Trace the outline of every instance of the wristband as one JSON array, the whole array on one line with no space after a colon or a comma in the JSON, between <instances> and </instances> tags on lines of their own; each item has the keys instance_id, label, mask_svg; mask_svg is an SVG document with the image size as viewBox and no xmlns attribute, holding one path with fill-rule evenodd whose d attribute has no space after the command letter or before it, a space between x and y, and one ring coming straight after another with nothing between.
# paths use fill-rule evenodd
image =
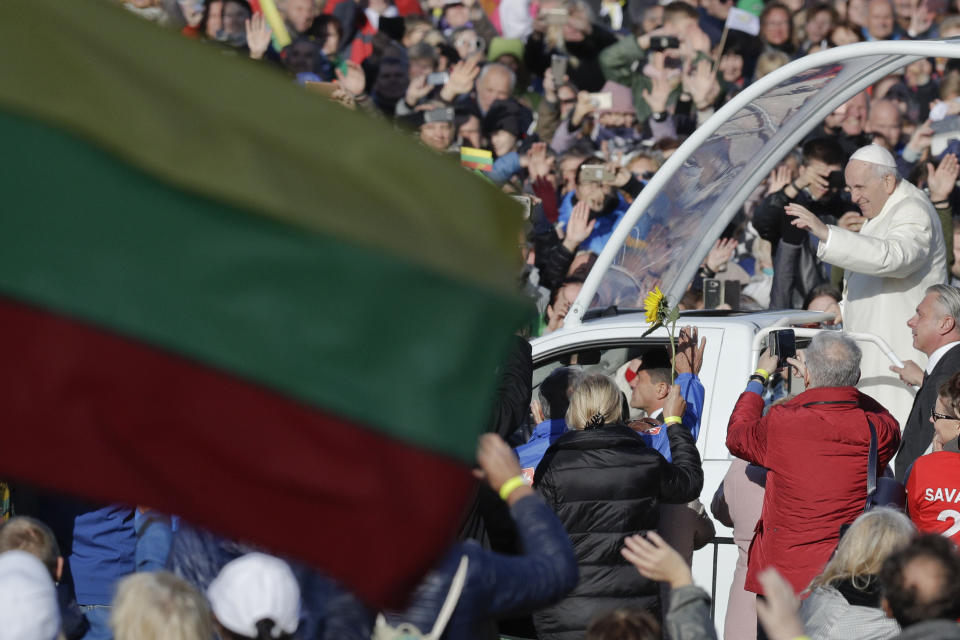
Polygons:
<instances>
[{"instance_id":1,"label":"wristband","mask_svg":"<svg viewBox=\"0 0 960 640\"><path fill-rule=\"evenodd\" d=\"M767 371L761 368L757 368L754 373L756 375L762 376L765 382L768 378L769 380L770 373Z\"/></svg>"},{"instance_id":2,"label":"wristband","mask_svg":"<svg viewBox=\"0 0 960 640\"><path fill-rule=\"evenodd\" d=\"M678 424L682 423L682 418L679 416L669 416L664 419L664 423L668 425L673 424Z\"/></svg>"},{"instance_id":3,"label":"wristband","mask_svg":"<svg viewBox=\"0 0 960 640\"><path fill-rule=\"evenodd\" d=\"M527 484L524 479L520 474L509 479L502 484L499 490L499 494L502 500L507 501L510 495L517 489Z\"/></svg>"},{"instance_id":4,"label":"wristband","mask_svg":"<svg viewBox=\"0 0 960 640\"><path fill-rule=\"evenodd\" d=\"M945 199L945 200L938 201L936 202L932 202L933 206L935 206L935 208L943 208L949 205L950 204L949 200Z\"/></svg>"},{"instance_id":5,"label":"wristband","mask_svg":"<svg viewBox=\"0 0 960 640\"><path fill-rule=\"evenodd\" d=\"M758 374L755 373L749 376L749 380L753 381L755 380L761 384L763 386L765 386L767 381L764 377Z\"/></svg>"},{"instance_id":6,"label":"wristband","mask_svg":"<svg viewBox=\"0 0 960 640\"><path fill-rule=\"evenodd\" d=\"M799 193L802 191L802 188L797 185L796 184L795 180L791 180L790 185L793 189Z\"/></svg>"}]
</instances>

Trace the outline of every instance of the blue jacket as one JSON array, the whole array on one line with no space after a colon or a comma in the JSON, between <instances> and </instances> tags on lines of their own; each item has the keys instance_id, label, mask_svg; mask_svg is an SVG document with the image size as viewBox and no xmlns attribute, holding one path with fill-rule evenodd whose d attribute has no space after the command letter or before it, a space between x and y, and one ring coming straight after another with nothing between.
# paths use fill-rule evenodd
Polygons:
<instances>
[{"instance_id":1,"label":"blue jacket","mask_svg":"<svg viewBox=\"0 0 960 640\"><path fill-rule=\"evenodd\" d=\"M580 246L580 250L588 250L599 254L607 242L610 236L629 206L622 196L618 192L619 204L616 210L610 214L597 219L592 233ZM572 212L574 192L572 191L563 198L559 207L558 223L565 229Z\"/></svg>"},{"instance_id":2,"label":"blue jacket","mask_svg":"<svg viewBox=\"0 0 960 640\"><path fill-rule=\"evenodd\" d=\"M694 374L684 373L677 376L675 383L681 387L681 393L686 403L686 409L683 417L683 424L688 426L695 442L698 437L703 409L705 392L702 383ZM668 462L672 462L672 457L666 431L666 425L639 434L646 444L660 452Z\"/></svg>"},{"instance_id":3,"label":"blue jacket","mask_svg":"<svg viewBox=\"0 0 960 640\"><path fill-rule=\"evenodd\" d=\"M525 554L508 556L484 549L474 541L456 544L415 590L409 608L402 614L387 614L387 620L393 627L403 622L412 624L425 633L431 630L449 589L461 557L467 555L469 562L466 581L455 610L442 637L446 640L472 640L483 637L484 623L505 614L527 612L557 601L574 588L578 580L578 569L572 546L564 527L552 510L539 496L531 495L516 502L511 509Z\"/></svg>"},{"instance_id":4,"label":"blue jacket","mask_svg":"<svg viewBox=\"0 0 960 640\"><path fill-rule=\"evenodd\" d=\"M567 431L567 426L564 419L552 419L540 423L536 425L528 442L515 448L523 474L528 483L532 484L534 472L548 447Z\"/></svg>"},{"instance_id":5,"label":"blue jacket","mask_svg":"<svg viewBox=\"0 0 960 640\"><path fill-rule=\"evenodd\" d=\"M134 527L134 512L132 508L118 505L104 506L94 505L75 499L50 495L41 497L38 516L53 530L65 559L64 584L73 591L79 605L109 605L112 601L117 581L135 570L136 533Z\"/></svg>"}]
</instances>

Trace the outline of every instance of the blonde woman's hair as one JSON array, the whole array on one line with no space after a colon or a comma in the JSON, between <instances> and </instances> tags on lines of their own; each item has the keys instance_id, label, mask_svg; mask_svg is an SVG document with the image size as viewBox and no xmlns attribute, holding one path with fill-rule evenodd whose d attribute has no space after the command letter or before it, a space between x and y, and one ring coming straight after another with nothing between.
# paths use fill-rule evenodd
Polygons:
<instances>
[{"instance_id":1,"label":"blonde woman's hair","mask_svg":"<svg viewBox=\"0 0 960 640\"><path fill-rule=\"evenodd\" d=\"M877 575L885 559L895 552L907 546L916 534L916 529L908 517L900 511L886 507L876 507L858 517L842 537L834 555L825 567L823 572L812 581L808 590L821 586L830 586L844 580L850 580L856 588L862 589L866 588L870 577Z\"/></svg>"},{"instance_id":2,"label":"blonde woman's hair","mask_svg":"<svg viewBox=\"0 0 960 640\"><path fill-rule=\"evenodd\" d=\"M608 376L600 374L592 374L584 377L574 390L571 397L566 417L568 427L577 430L582 430L588 426L598 426L602 417L602 424L612 424L622 420L622 410L623 394L616 385Z\"/></svg>"},{"instance_id":3,"label":"blonde woman's hair","mask_svg":"<svg viewBox=\"0 0 960 640\"><path fill-rule=\"evenodd\" d=\"M117 640L210 640L214 631L212 615L205 597L189 583L166 571L134 573L120 582L112 604L110 626Z\"/></svg>"}]
</instances>

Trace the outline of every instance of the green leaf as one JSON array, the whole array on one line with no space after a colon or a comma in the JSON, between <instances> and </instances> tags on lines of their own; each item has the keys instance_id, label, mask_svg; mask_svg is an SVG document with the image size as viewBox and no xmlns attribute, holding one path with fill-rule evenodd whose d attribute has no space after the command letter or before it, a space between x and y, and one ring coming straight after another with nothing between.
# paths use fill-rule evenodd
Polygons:
<instances>
[{"instance_id":1,"label":"green leaf","mask_svg":"<svg viewBox=\"0 0 960 640\"><path fill-rule=\"evenodd\" d=\"M662 326L662 323L659 321L657 321L648 328L641 336L642 339L647 336L654 331Z\"/></svg>"},{"instance_id":2,"label":"green leaf","mask_svg":"<svg viewBox=\"0 0 960 640\"><path fill-rule=\"evenodd\" d=\"M679 319L680 313L679 306L673 306L669 311L667 317L666 322L671 323L675 323Z\"/></svg>"}]
</instances>

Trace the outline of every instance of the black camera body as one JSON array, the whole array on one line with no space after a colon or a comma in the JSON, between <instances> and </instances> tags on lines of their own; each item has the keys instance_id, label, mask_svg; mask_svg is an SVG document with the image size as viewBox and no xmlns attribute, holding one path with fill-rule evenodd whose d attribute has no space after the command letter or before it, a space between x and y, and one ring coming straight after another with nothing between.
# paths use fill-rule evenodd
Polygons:
<instances>
[{"instance_id":1,"label":"black camera body","mask_svg":"<svg viewBox=\"0 0 960 640\"><path fill-rule=\"evenodd\" d=\"M657 52L669 49L677 49L680 45L679 38L672 36L655 36L650 38L650 43L649 50Z\"/></svg>"}]
</instances>

